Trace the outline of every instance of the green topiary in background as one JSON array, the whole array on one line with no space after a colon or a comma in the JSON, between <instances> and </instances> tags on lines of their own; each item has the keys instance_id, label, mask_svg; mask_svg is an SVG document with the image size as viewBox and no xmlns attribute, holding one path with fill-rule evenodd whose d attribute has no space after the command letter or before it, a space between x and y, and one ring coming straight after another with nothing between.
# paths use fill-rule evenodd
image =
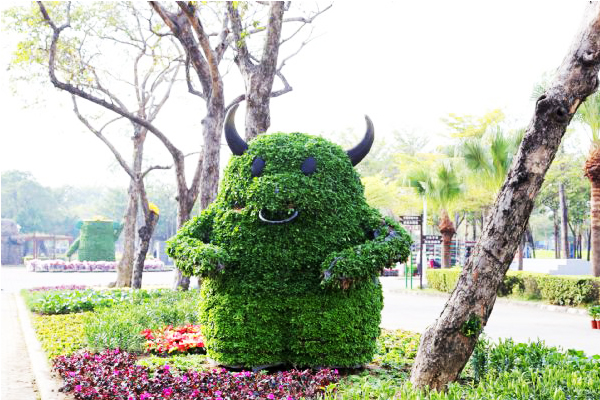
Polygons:
<instances>
[{"instance_id":1,"label":"green topiary in background","mask_svg":"<svg viewBox=\"0 0 600 400\"><path fill-rule=\"evenodd\" d=\"M123 225L109 220L94 219L80 222L80 236L73 243L66 254L69 258L75 251L78 251L78 259L81 261L115 261L115 241L119 238Z\"/></svg>"},{"instance_id":2,"label":"green topiary in background","mask_svg":"<svg viewBox=\"0 0 600 400\"><path fill-rule=\"evenodd\" d=\"M227 118L226 135L234 156L227 167L218 197L200 216L188 221L168 243L167 251L185 274L203 276L201 318L209 356L222 365L252 367L283 363L298 366L325 366L354 367L370 362L376 349L383 299L378 273L385 267L406 259L409 253L410 237L400 226L367 205L359 177L352 166L368 153L373 138L372 125L360 145L347 153L327 140L299 133L263 135L252 141L248 147L235 131L233 123L234 108Z\"/></svg>"}]
</instances>

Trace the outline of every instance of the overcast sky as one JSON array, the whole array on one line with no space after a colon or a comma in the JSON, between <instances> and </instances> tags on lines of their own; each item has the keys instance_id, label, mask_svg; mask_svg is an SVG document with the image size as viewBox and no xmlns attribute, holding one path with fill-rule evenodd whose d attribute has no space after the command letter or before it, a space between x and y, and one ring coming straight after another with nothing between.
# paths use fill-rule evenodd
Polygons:
<instances>
[{"instance_id":1,"label":"overcast sky","mask_svg":"<svg viewBox=\"0 0 600 400\"><path fill-rule=\"evenodd\" d=\"M560 65L579 26L585 5L584 1L532 2L525 1L481 2L355 1L336 2L333 7L315 21L314 39L295 57L289 61L284 72L294 91L272 101L271 131L298 131L316 134L364 129L364 114L369 114L375 125L376 137L383 137L395 130L410 130L432 138L432 143L438 142L445 129L440 119L451 113L479 115L500 107L514 126L527 124L532 115L534 103L530 99L532 89L545 73L550 73ZM15 40L3 40L0 46L2 68L1 95L3 121L0 148L1 169L30 170L43 185L126 184L126 176L116 165L110 152L75 119L68 97L51 88L19 84L16 93L11 92L6 69ZM177 109L194 110L196 100L182 90L175 94L160 128L168 134L180 135L184 152L198 151L201 113L187 112L180 124ZM149 145L148 156L155 163L170 163L169 155L157 146ZM238 93L227 90L228 101ZM238 118L238 129L242 130L242 118ZM129 159L130 150L124 152Z\"/></svg>"}]
</instances>

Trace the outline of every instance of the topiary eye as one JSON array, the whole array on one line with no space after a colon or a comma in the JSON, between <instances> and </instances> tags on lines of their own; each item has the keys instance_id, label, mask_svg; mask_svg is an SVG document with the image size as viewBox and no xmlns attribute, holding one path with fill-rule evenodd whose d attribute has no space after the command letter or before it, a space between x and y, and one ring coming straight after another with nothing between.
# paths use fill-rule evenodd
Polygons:
<instances>
[{"instance_id":1,"label":"topiary eye","mask_svg":"<svg viewBox=\"0 0 600 400\"><path fill-rule=\"evenodd\" d=\"M301 166L301 168L302 172L306 175L310 175L316 171L316 165L317 167L316 159L313 157L307 157L309 158L305 159Z\"/></svg>"},{"instance_id":2,"label":"topiary eye","mask_svg":"<svg viewBox=\"0 0 600 400\"><path fill-rule=\"evenodd\" d=\"M261 158L260 157L256 157L253 162L251 168L251 173L252 177L258 177L261 175L265 165L265 161Z\"/></svg>"}]
</instances>

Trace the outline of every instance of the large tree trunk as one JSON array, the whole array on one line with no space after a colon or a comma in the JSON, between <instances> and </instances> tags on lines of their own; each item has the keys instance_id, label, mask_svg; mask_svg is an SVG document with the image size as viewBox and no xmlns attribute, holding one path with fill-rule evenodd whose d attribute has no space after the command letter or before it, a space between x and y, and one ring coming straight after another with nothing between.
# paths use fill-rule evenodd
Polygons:
<instances>
[{"instance_id":1,"label":"large tree trunk","mask_svg":"<svg viewBox=\"0 0 600 400\"><path fill-rule=\"evenodd\" d=\"M556 78L549 89L538 99L534 116L527 130L511 168L488 217L483 233L463 271L455 288L436 322L430 326L422 336L417 356L412 369L411 382L417 387L428 387L438 390L443 389L448 382L456 380L471 355L480 333L487 323L495 302L497 291L513 258L522 235L526 228L531 211L547 170L555 155L567 126L578 107L597 87L600 62L600 3L593 3L588 6L583 29L576 38L568 55L557 72Z\"/></svg>"},{"instance_id":2,"label":"large tree trunk","mask_svg":"<svg viewBox=\"0 0 600 400\"><path fill-rule=\"evenodd\" d=\"M590 179L591 187L591 219L590 223L591 227L591 256L592 274L597 277L600 276L600 148L596 147L590 152L584 168L586 176ZM589 252L588 253L588 257L590 257Z\"/></svg>"},{"instance_id":3,"label":"large tree trunk","mask_svg":"<svg viewBox=\"0 0 600 400\"><path fill-rule=\"evenodd\" d=\"M451 268L451 242L455 232L454 224L450 219L446 211L442 211L439 225L439 229L442 235L442 268Z\"/></svg>"},{"instance_id":4,"label":"large tree trunk","mask_svg":"<svg viewBox=\"0 0 600 400\"><path fill-rule=\"evenodd\" d=\"M561 251L564 258L570 258L568 235L569 230L568 225L568 213L565 194L564 186L561 182L558 185L559 202L559 206L561 218Z\"/></svg>"},{"instance_id":5,"label":"large tree trunk","mask_svg":"<svg viewBox=\"0 0 600 400\"><path fill-rule=\"evenodd\" d=\"M190 219L191 212L193 207L193 202L191 206L187 200L187 191L180 187L178 198L177 228L179 229L184 223ZM190 278L183 275L181 271L177 268L175 268L174 280L172 285L173 290L189 290Z\"/></svg>"},{"instance_id":6,"label":"large tree trunk","mask_svg":"<svg viewBox=\"0 0 600 400\"><path fill-rule=\"evenodd\" d=\"M124 218L123 237L123 251L122 256L117 265L117 278L114 285L117 287L130 287L135 253L136 223L136 219L138 208L139 193L136 188L135 182L131 181L128 190L129 197L128 204Z\"/></svg>"},{"instance_id":7,"label":"large tree trunk","mask_svg":"<svg viewBox=\"0 0 600 400\"><path fill-rule=\"evenodd\" d=\"M228 13L232 22L232 28L235 40L238 45L235 60L244 79L246 91L245 96L246 103L245 136L247 142L262 133L266 132L270 125L270 100L274 79L277 72L277 64L284 12L285 12L285 1L274 1L270 3L269 18L263 50L259 64L253 64L242 33L242 25L237 8L232 2L228 3Z\"/></svg>"},{"instance_id":8,"label":"large tree trunk","mask_svg":"<svg viewBox=\"0 0 600 400\"><path fill-rule=\"evenodd\" d=\"M135 255L136 233L138 206L140 195L140 186L136 183L134 179L131 179L128 191L129 196L127 209L124 218L124 226L123 231L124 239L124 249L122 257L117 266L117 278L115 284L116 287L130 287L132 278ZM147 133L147 129L141 127L138 125L134 127L133 146L132 173L136 176L140 176L142 167L144 143Z\"/></svg>"}]
</instances>

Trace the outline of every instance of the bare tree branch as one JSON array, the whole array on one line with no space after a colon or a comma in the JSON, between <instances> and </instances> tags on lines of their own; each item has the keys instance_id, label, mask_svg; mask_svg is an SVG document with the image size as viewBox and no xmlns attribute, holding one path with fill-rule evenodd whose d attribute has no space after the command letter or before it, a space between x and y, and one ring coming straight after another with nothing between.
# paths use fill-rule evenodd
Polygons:
<instances>
[{"instance_id":1,"label":"bare tree branch","mask_svg":"<svg viewBox=\"0 0 600 400\"><path fill-rule=\"evenodd\" d=\"M137 178L127 163L118 151L110 141L103 135L101 131L94 128L85 117L83 117L78 108L75 94L71 96L73 104L73 109L76 115L81 122L109 148L121 166L125 171L131 178L131 179L136 180ZM107 123L103 128L107 126Z\"/></svg>"}]
</instances>

